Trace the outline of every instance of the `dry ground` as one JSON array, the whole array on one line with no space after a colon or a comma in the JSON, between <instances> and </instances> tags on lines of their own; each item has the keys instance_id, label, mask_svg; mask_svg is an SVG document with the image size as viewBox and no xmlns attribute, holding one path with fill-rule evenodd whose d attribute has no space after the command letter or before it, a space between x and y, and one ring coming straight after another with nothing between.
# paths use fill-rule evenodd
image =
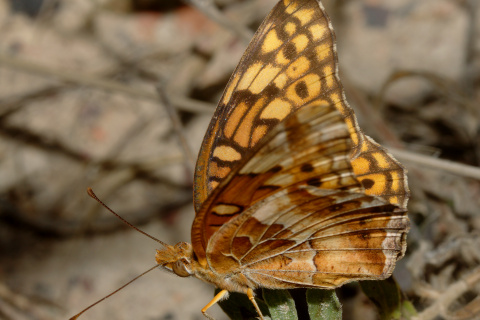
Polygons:
<instances>
[{"instance_id":1,"label":"dry ground","mask_svg":"<svg viewBox=\"0 0 480 320\"><path fill-rule=\"evenodd\" d=\"M178 137L154 88L160 83L179 112L188 144L197 152L217 100L256 27L277 0L215 0L221 14L218 20L209 8L204 14L194 6L175 1L106 0L92 1L45 0L39 8L36 1L0 0L0 319L66 319L153 265L156 243L121 224L85 194L86 186L92 186L100 198L131 222L166 242L190 241L189 230L194 214L191 202L192 173L182 162L184 157ZM391 150L408 169L412 196L408 207L412 223L406 257L397 265L396 276L405 293L420 312L418 319L480 319L480 173L480 5L474 0L324 1L337 33L340 68L348 98L366 132ZM85 314L84 319L203 319L199 311L213 294L213 288L194 279L182 279L156 270ZM375 310L355 285L341 291L346 319L376 319ZM211 312L217 319L226 319L219 308Z\"/></svg>"}]
</instances>

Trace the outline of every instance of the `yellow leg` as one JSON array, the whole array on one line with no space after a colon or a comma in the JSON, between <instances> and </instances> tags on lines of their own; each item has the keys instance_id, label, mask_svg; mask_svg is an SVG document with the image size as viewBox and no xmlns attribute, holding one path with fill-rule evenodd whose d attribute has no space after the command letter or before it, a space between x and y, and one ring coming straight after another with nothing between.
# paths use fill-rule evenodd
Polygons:
<instances>
[{"instance_id":1,"label":"yellow leg","mask_svg":"<svg viewBox=\"0 0 480 320\"><path fill-rule=\"evenodd\" d=\"M254 306L261 320L264 320L264 318L260 309L259 308L257 303L256 303L253 290L250 288L248 288L247 291L247 295L250 300Z\"/></svg>"},{"instance_id":2,"label":"yellow leg","mask_svg":"<svg viewBox=\"0 0 480 320\"><path fill-rule=\"evenodd\" d=\"M202 314L206 317L211 320L216 320L206 313L207 309L208 309L219 301L223 298L228 294L228 291L226 290L222 290L201 310Z\"/></svg>"}]
</instances>

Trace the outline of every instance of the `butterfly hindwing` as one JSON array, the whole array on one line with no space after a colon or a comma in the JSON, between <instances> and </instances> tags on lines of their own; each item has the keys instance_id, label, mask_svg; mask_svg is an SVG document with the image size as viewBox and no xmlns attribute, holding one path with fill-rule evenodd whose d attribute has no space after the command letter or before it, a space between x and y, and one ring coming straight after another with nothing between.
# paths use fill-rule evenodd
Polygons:
<instances>
[{"instance_id":1,"label":"butterfly hindwing","mask_svg":"<svg viewBox=\"0 0 480 320\"><path fill-rule=\"evenodd\" d=\"M220 233L213 236L207 250L210 266L219 273L241 272L257 287L283 289L303 287L333 288L353 280L384 279L392 273L397 257L403 254L406 229L408 225L408 220L404 211L380 198L349 191L328 190L307 186L293 186L262 200L222 228Z\"/></svg>"}]
</instances>

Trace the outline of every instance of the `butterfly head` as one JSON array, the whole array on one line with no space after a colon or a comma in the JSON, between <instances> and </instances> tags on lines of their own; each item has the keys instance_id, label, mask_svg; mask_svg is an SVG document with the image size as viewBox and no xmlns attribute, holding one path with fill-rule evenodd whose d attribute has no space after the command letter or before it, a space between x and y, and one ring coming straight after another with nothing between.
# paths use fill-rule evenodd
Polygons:
<instances>
[{"instance_id":1,"label":"butterfly head","mask_svg":"<svg viewBox=\"0 0 480 320\"><path fill-rule=\"evenodd\" d=\"M181 277L187 277L193 275L192 264L194 255L192 246L188 243L184 242L180 242L173 246L166 246L162 249L157 251L155 258L157 263L159 264L165 269L176 274Z\"/></svg>"}]
</instances>

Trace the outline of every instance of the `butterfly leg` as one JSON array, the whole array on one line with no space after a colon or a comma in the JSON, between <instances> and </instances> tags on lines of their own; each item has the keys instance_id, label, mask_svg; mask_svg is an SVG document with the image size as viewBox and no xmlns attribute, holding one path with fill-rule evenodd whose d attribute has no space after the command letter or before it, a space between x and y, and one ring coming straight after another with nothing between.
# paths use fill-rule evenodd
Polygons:
<instances>
[{"instance_id":1,"label":"butterfly leg","mask_svg":"<svg viewBox=\"0 0 480 320\"><path fill-rule=\"evenodd\" d=\"M250 288L248 288L247 291L247 295L250 300L254 306L261 320L264 320L264 318L260 309L259 308L257 303L255 299L253 290Z\"/></svg>"},{"instance_id":2,"label":"butterfly leg","mask_svg":"<svg viewBox=\"0 0 480 320\"><path fill-rule=\"evenodd\" d=\"M206 313L207 309L208 309L222 299L228 295L228 291L226 290L222 290L201 310L202 314L206 317L211 320L216 320Z\"/></svg>"}]
</instances>

